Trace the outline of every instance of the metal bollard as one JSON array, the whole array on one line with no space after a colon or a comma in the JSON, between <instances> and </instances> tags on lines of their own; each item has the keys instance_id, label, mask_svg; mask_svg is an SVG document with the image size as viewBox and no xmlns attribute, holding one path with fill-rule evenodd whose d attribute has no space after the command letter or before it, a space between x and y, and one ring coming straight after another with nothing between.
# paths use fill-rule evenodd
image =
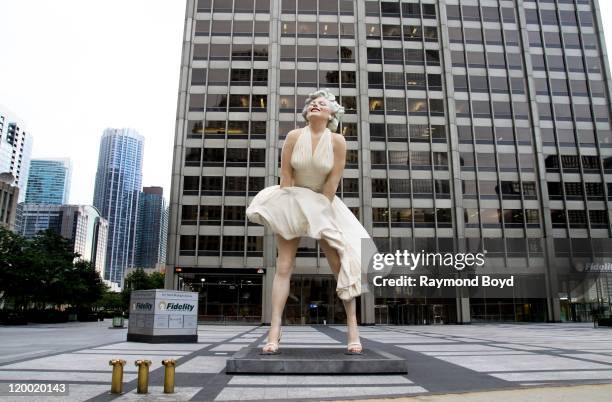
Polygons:
<instances>
[{"instance_id":1,"label":"metal bollard","mask_svg":"<svg viewBox=\"0 0 612 402\"><path fill-rule=\"evenodd\" d=\"M111 385L111 394L121 394L123 387L123 367L127 362L124 360L118 359L114 359L109 361L109 365L113 366Z\"/></svg>"},{"instance_id":2,"label":"metal bollard","mask_svg":"<svg viewBox=\"0 0 612 402\"><path fill-rule=\"evenodd\" d=\"M148 394L149 371L149 367L151 364L151 360L138 360L134 362L136 366L138 366L137 390L137 394Z\"/></svg>"},{"instance_id":3,"label":"metal bollard","mask_svg":"<svg viewBox=\"0 0 612 402\"><path fill-rule=\"evenodd\" d=\"M166 366L165 367L164 384L164 393L168 394L170 393L174 393L175 379L175 373L176 361L173 359L167 359L162 361L162 365Z\"/></svg>"}]
</instances>

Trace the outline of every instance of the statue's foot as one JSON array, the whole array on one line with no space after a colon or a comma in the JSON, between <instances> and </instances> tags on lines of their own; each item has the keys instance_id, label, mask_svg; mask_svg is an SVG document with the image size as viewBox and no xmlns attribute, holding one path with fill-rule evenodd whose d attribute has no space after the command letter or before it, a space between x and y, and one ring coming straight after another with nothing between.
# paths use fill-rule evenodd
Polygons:
<instances>
[{"instance_id":1,"label":"statue's foot","mask_svg":"<svg viewBox=\"0 0 612 402\"><path fill-rule=\"evenodd\" d=\"M347 345L347 354L356 354L361 355L363 352L363 348L360 342L352 342Z\"/></svg>"},{"instance_id":2,"label":"statue's foot","mask_svg":"<svg viewBox=\"0 0 612 402\"><path fill-rule=\"evenodd\" d=\"M273 355L280 354L279 348L279 344L281 339L282 333L282 327L279 331L279 335L277 341L275 342L268 341L264 347L262 349L262 354L267 355Z\"/></svg>"},{"instance_id":3,"label":"statue's foot","mask_svg":"<svg viewBox=\"0 0 612 402\"><path fill-rule=\"evenodd\" d=\"M348 326L347 331L348 340L347 349L347 354L362 354L363 348L360 342L359 337L359 333L358 329L356 325L352 326Z\"/></svg>"}]
</instances>

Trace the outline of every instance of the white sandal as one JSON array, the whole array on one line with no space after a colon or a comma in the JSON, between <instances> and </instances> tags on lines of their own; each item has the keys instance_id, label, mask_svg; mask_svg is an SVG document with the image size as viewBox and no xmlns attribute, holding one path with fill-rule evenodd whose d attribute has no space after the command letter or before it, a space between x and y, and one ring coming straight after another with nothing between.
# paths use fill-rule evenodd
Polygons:
<instances>
[{"instance_id":1,"label":"white sandal","mask_svg":"<svg viewBox=\"0 0 612 402\"><path fill-rule=\"evenodd\" d=\"M347 352L345 353L352 355L359 355L363 354L363 348L360 342L352 342L347 344ZM356 348L352 348L354 349L352 351L351 348L354 347L358 345L359 349L358 351L354 350Z\"/></svg>"},{"instance_id":2,"label":"white sandal","mask_svg":"<svg viewBox=\"0 0 612 402\"><path fill-rule=\"evenodd\" d=\"M262 349L262 350L261 354L266 355L276 355L281 353L279 350L279 345L282 335L282 328L280 328L279 332L279 336L277 342L267 342ZM269 347L273 348L270 350L264 350Z\"/></svg>"}]
</instances>

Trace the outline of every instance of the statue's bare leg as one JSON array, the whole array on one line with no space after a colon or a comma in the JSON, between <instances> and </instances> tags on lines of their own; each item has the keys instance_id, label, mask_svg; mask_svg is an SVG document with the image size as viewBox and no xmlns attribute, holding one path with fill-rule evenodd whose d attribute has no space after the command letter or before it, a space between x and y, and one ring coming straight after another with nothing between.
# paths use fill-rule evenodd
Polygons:
<instances>
[{"instance_id":1,"label":"statue's bare leg","mask_svg":"<svg viewBox=\"0 0 612 402\"><path fill-rule=\"evenodd\" d=\"M362 348L359 344L359 333L356 315L356 302L354 297L352 300L343 302L347 318L347 325L349 352L361 352ZM329 245L323 238L319 242L324 252L334 276L337 278L341 267L339 255L336 250Z\"/></svg>"},{"instance_id":2,"label":"statue's bare leg","mask_svg":"<svg viewBox=\"0 0 612 402\"><path fill-rule=\"evenodd\" d=\"M278 344L283 312L290 289L290 280L300 239L285 240L282 236L276 234L278 257L277 255L276 270L273 281L271 298L272 302L272 307L271 326L268 335L268 343ZM274 345L268 345L262 350L265 352L273 352Z\"/></svg>"}]
</instances>

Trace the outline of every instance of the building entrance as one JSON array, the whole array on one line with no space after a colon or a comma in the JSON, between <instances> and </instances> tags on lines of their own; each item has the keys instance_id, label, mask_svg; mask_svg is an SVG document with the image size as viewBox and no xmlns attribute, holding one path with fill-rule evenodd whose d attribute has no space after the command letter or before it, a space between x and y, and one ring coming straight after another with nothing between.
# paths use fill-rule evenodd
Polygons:
<instances>
[{"instance_id":1,"label":"building entrance","mask_svg":"<svg viewBox=\"0 0 612 402\"><path fill-rule=\"evenodd\" d=\"M456 323L456 315L455 300L437 299L433 301L424 299L395 299L377 298L375 308L375 323L381 325L419 325Z\"/></svg>"},{"instance_id":2,"label":"building entrance","mask_svg":"<svg viewBox=\"0 0 612 402\"><path fill-rule=\"evenodd\" d=\"M293 275L291 280L290 291L284 314L284 324L289 325L345 324L346 322L346 316L343 304L336 294L336 281L334 277L330 275ZM357 299L358 307L357 305L358 323L359 321L359 299Z\"/></svg>"}]
</instances>

